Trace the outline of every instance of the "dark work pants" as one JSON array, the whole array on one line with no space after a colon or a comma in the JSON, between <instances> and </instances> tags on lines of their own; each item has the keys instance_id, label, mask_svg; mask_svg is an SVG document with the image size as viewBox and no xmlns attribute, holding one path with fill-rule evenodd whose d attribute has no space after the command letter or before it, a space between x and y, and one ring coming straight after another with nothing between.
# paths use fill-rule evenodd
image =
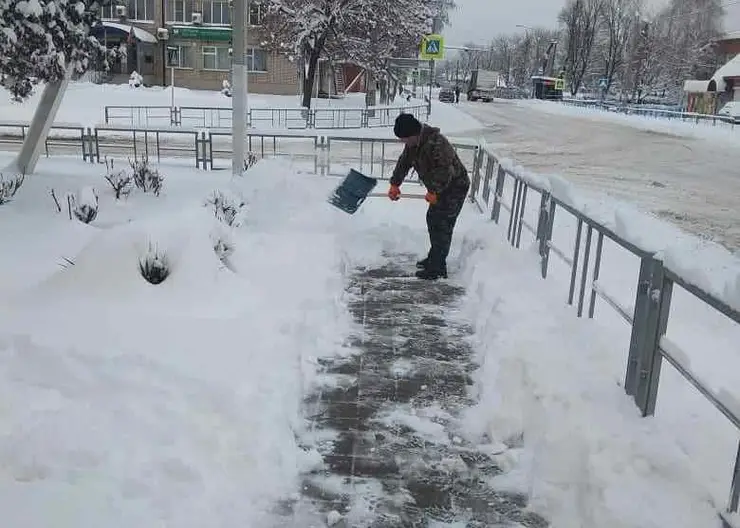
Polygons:
<instances>
[{"instance_id":1,"label":"dark work pants","mask_svg":"<svg viewBox=\"0 0 740 528\"><path fill-rule=\"evenodd\" d=\"M466 199L470 185L467 179L446 189L440 195L437 203L429 206L426 217L431 247L428 254L429 262L429 269L446 269L446 260L449 253L455 224Z\"/></svg>"}]
</instances>

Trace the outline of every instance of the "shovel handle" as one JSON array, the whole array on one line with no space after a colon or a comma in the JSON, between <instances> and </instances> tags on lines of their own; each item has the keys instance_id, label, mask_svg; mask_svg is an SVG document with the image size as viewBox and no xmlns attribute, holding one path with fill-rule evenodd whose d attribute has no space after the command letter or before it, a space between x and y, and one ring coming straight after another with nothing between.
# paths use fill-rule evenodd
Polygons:
<instances>
[{"instance_id":1,"label":"shovel handle","mask_svg":"<svg viewBox=\"0 0 740 528\"><path fill-rule=\"evenodd\" d=\"M404 199L408 198L413 199L425 199L425 195L411 194L405 194L401 196ZM383 193L371 193L367 196L370 197L380 197L387 198L387 194Z\"/></svg>"}]
</instances>

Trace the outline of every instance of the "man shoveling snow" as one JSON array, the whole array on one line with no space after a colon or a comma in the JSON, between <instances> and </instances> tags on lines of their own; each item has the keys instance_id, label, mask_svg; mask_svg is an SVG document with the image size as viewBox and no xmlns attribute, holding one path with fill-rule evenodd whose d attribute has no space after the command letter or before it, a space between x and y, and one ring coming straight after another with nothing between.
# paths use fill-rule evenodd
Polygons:
<instances>
[{"instance_id":1,"label":"man shoveling snow","mask_svg":"<svg viewBox=\"0 0 740 528\"><path fill-rule=\"evenodd\" d=\"M403 141L405 146L390 180L389 198L395 202L401 195L400 187L409 171L413 166L427 190L425 198L429 205L426 217L431 247L426 258L417 263L419 270L415 275L419 278L429 280L447 277L446 261L450 248L454 227L468 193L470 181L466 168L445 136L440 133L441 129L421 124L412 114L400 114L395 121L394 134Z\"/></svg>"}]
</instances>

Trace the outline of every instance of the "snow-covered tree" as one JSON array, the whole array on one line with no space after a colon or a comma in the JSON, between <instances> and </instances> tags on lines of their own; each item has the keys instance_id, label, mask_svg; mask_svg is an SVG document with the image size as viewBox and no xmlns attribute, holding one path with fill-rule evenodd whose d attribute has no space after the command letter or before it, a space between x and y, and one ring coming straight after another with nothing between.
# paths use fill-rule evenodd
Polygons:
<instances>
[{"instance_id":1,"label":"snow-covered tree","mask_svg":"<svg viewBox=\"0 0 740 528\"><path fill-rule=\"evenodd\" d=\"M310 107L312 88L320 59L349 60L366 68L371 75L385 72L387 59L393 56L415 54L423 35L432 30L432 17L437 16L444 21L448 9L455 5L449 0L326 0L267 0L267 14L262 25L263 45L287 55L289 59L298 61L303 69L303 107Z\"/></svg>"},{"instance_id":2,"label":"snow-covered tree","mask_svg":"<svg viewBox=\"0 0 740 528\"><path fill-rule=\"evenodd\" d=\"M381 83L381 93L385 95L388 79L388 59L392 57L414 57L418 51L422 36L432 31L432 21L435 14L434 6L423 0L370 0L372 16L356 20L354 24L346 28L343 34L335 32L327 42L327 53L332 60L345 60L350 61L364 68L370 77Z\"/></svg>"},{"instance_id":3,"label":"snow-covered tree","mask_svg":"<svg viewBox=\"0 0 740 528\"><path fill-rule=\"evenodd\" d=\"M595 54L597 74L606 80L605 94L609 92L617 74L624 67L627 54L628 45L633 34L633 29L638 20L641 4L640 0L605 0L601 16L601 27L596 46Z\"/></svg>"},{"instance_id":4,"label":"snow-covered tree","mask_svg":"<svg viewBox=\"0 0 740 528\"><path fill-rule=\"evenodd\" d=\"M105 50L95 38L88 36L90 28L98 18L100 3L95 0L0 0L0 76L5 87L16 99L24 99L30 95L35 84L39 82L56 82L64 77L69 66L73 66L76 73L83 73Z\"/></svg>"},{"instance_id":5,"label":"snow-covered tree","mask_svg":"<svg viewBox=\"0 0 740 528\"><path fill-rule=\"evenodd\" d=\"M592 58L592 51L594 46L604 4L604 0L570 0L561 12L559 18L564 27L565 47L565 61L564 68L571 92L574 96L580 88Z\"/></svg>"}]
</instances>

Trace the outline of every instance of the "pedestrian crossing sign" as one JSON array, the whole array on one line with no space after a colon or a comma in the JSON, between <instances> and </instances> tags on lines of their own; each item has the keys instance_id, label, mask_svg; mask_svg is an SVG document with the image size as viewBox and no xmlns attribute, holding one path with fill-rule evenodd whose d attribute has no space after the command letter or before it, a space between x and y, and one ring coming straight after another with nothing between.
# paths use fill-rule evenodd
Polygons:
<instances>
[{"instance_id":1,"label":"pedestrian crossing sign","mask_svg":"<svg viewBox=\"0 0 740 528\"><path fill-rule=\"evenodd\" d=\"M444 39L442 35L435 34L426 35L422 40L421 47L421 58L424 60L438 60L444 58Z\"/></svg>"}]
</instances>

